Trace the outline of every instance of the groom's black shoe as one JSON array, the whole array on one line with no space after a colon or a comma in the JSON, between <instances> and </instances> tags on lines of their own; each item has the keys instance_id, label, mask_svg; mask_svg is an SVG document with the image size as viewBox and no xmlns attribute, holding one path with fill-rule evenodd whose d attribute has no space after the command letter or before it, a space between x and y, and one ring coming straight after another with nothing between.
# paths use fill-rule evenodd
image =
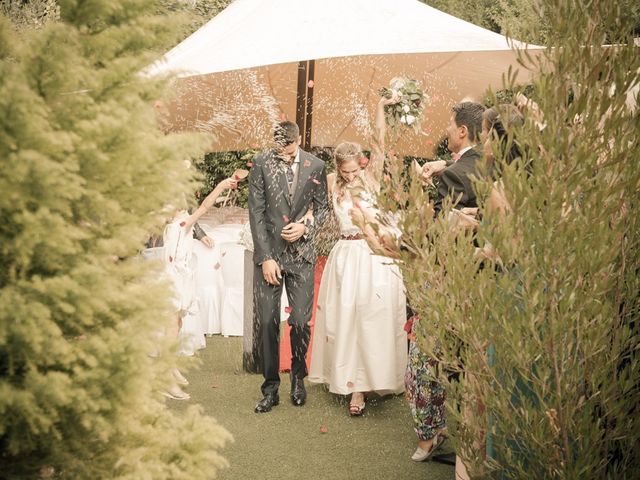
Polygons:
<instances>
[{"instance_id":1,"label":"groom's black shoe","mask_svg":"<svg viewBox=\"0 0 640 480\"><path fill-rule=\"evenodd\" d=\"M291 400L294 406L301 406L305 404L307 395L305 388L303 379L299 378L292 377L291 382Z\"/></svg>"},{"instance_id":2,"label":"groom's black shoe","mask_svg":"<svg viewBox=\"0 0 640 480\"><path fill-rule=\"evenodd\" d=\"M265 413L271 411L272 407L279 404L279 398L278 393L267 393L258 403L255 408L255 413Z\"/></svg>"}]
</instances>

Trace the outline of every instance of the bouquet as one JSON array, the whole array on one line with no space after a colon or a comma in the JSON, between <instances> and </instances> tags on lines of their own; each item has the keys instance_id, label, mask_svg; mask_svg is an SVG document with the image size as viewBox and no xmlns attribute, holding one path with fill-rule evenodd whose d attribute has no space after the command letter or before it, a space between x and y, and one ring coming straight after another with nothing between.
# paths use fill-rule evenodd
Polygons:
<instances>
[{"instance_id":1,"label":"bouquet","mask_svg":"<svg viewBox=\"0 0 640 480\"><path fill-rule=\"evenodd\" d=\"M391 80L389 88L384 87L379 90L379 94L386 98L397 98L399 102L385 106L386 121L391 129L395 129L401 126L412 127L416 132L420 132L420 125L421 117L425 108L428 98L417 81L406 77L396 77Z\"/></svg>"}]
</instances>

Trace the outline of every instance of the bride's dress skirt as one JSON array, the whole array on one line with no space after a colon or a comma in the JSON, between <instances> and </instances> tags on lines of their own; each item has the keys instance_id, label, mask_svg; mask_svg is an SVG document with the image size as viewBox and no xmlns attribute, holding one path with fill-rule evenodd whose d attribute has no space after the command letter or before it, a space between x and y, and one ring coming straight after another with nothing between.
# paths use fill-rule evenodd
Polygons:
<instances>
[{"instance_id":1,"label":"bride's dress skirt","mask_svg":"<svg viewBox=\"0 0 640 480\"><path fill-rule=\"evenodd\" d=\"M343 240L336 244L329 255L320 285L309 379L312 383L327 383L331 392L339 394L374 391L382 395L404 391L404 377L407 360L407 337L403 327L406 320L406 302L401 274L389 258L373 255L364 240Z\"/></svg>"}]
</instances>

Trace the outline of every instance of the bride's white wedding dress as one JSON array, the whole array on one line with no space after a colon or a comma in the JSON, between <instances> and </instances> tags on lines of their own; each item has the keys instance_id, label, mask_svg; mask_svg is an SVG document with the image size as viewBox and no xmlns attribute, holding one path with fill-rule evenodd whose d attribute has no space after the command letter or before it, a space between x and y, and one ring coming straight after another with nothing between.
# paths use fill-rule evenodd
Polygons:
<instances>
[{"instance_id":1,"label":"bride's white wedding dress","mask_svg":"<svg viewBox=\"0 0 640 480\"><path fill-rule=\"evenodd\" d=\"M349 197L338 202L335 191L332 197L334 210L340 227L341 238L330 252L320 285L313 343L309 381L328 384L331 392L344 395L356 392L375 391L380 394L397 393L404 391L404 377L407 360L407 337L403 327L406 319L406 300L400 271L389 258L373 255L365 240L357 238L363 233L352 222L348 211L354 206Z\"/></svg>"}]
</instances>

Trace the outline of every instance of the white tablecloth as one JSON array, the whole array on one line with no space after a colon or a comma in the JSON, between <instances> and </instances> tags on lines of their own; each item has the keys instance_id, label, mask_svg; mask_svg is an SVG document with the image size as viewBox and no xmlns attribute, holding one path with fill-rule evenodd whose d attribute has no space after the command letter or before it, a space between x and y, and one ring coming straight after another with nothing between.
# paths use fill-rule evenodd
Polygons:
<instances>
[{"instance_id":1,"label":"white tablecloth","mask_svg":"<svg viewBox=\"0 0 640 480\"><path fill-rule=\"evenodd\" d=\"M242 299L244 267L243 255L238 260L236 251L244 252L244 247L238 243L243 226L236 224L228 224L211 228L203 227L208 236L214 241L214 248L208 248L202 242L196 241L193 250L196 257L196 289L199 305L199 315L205 334L221 334L227 336L241 336L243 332ZM240 291L237 312L229 307L224 312L225 298L227 293L237 296ZM228 254L236 258L234 266L225 259ZM227 277L231 284L225 282L225 274Z\"/></svg>"}]
</instances>

